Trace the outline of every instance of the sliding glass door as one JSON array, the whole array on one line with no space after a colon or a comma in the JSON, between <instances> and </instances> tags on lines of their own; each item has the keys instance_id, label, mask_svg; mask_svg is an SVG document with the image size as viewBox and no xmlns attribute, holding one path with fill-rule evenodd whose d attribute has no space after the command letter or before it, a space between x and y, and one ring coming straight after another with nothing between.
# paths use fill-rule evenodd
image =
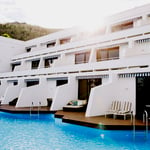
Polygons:
<instances>
[{"instance_id":1,"label":"sliding glass door","mask_svg":"<svg viewBox=\"0 0 150 150\"><path fill-rule=\"evenodd\" d=\"M101 78L97 78L99 79L79 79L78 82L78 86L79 84L78 89L78 99L83 99L81 100L85 99L88 100L90 94L91 88L95 87L96 86L101 85Z\"/></svg>"}]
</instances>

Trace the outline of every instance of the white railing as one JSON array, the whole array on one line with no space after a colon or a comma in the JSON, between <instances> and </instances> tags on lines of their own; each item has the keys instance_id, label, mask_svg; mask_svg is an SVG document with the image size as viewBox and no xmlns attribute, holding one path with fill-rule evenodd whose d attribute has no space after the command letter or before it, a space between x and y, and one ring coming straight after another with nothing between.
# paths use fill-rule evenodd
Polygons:
<instances>
[{"instance_id":1,"label":"white railing","mask_svg":"<svg viewBox=\"0 0 150 150\"><path fill-rule=\"evenodd\" d=\"M41 105L41 103L40 101L37 109L37 115L39 119ZM30 108L30 118L32 116L32 112L34 107L34 103L32 101Z\"/></svg>"},{"instance_id":2,"label":"white railing","mask_svg":"<svg viewBox=\"0 0 150 150\"><path fill-rule=\"evenodd\" d=\"M148 123L149 117L148 116L148 112L145 110L143 113L143 123L145 123L145 135L147 139L148 137Z\"/></svg>"},{"instance_id":3,"label":"white railing","mask_svg":"<svg viewBox=\"0 0 150 150\"><path fill-rule=\"evenodd\" d=\"M114 60L119 59L119 57L110 57L108 58L103 58L97 59L98 63L99 61L103 61Z\"/></svg>"},{"instance_id":4,"label":"white railing","mask_svg":"<svg viewBox=\"0 0 150 150\"><path fill-rule=\"evenodd\" d=\"M148 112L145 110L144 109L143 116L143 122L145 125L145 131L144 129L145 133L145 139L148 139L148 120L149 120L148 116ZM134 114L133 116L133 138L135 141L136 133L136 118Z\"/></svg>"}]
</instances>

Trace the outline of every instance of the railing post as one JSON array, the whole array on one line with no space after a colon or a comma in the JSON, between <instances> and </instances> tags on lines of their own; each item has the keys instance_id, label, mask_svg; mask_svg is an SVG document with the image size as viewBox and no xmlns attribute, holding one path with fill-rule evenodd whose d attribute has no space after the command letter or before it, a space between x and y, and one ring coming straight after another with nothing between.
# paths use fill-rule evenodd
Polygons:
<instances>
[{"instance_id":1,"label":"railing post","mask_svg":"<svg viewBox=\"0 0 150 150\"><path fill-rule=\"evenodd\" d=\"M39 113L41 105L41 102L39 102L38 109L38 119L39 117Z\"/></svg>"},{"instance_id":2,"label":"railing post","mask_svg":"<svg viewBox=\"0 0 150 150\"><path fill-rule=\"evenodd\" d=\"M135 116L136 115L132 114L132 118L133 130L133 138L135 141Z\"/></svg>"},{"instance_id":3,"label":"railing post","mask_svg":"<svg viewBox=\"0 0 150 150\"><path fill-rule=\"evenodd\" d=\"M145 136L147 140L148 137L148 118L149 120L148 116L148 112L145 110L143 113L143 123L145 123Z\"/></svg>"},{"instance_id":4,"label":"railing post","mask_svg":"<svg viewBox=\"0 0 150 150\"><path fill-rule=\"evenodd\" d=\"M32 109L34 104L32 101L30 108L30 118L32 114Z\"/></svg>"}]
</instances>

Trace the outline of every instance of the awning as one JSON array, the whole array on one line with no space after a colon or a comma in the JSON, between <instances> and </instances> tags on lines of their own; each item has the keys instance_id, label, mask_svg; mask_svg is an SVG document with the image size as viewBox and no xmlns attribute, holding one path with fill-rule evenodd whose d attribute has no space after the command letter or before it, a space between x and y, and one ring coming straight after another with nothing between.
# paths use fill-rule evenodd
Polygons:
<instances>
[{"instance_id":1,"label":"awning","mask_svg":"<svg viewBox=\"0 0 150 150\"><path fill-rule=\"evenodd\" d=\"M108 74L105 74L101 75L93 75L81 76L77 76L76 79L93 79L104 78L108 78L110 76Z\"/></svg>"},{"instance_id":2,"label":"awning","mask_svg":"<svg viewBox=\"0 0 150 150\"><path fill-rule=\"evenodd\" d=\"M46 79L48 80L68 80L68 77L50 77L48 78Z\"/></svg>"},{"instance_id":3,"label":"awning","mask_svg":"<svg viewBox=\"0 0 150 150\"><path fill-rule=\"evenodd\" d=\"M7 80L7 82L17 82L19 81L14 79L14 81L12 78L11 80Z\"/></svg>"},{"instance_id":4,"label":"awning","mask_svg":"<svg viewBox=\"0 0 150 150\"><path fill-rule=\"evenodd\" d=\"M120 79L121 78L126 78L139 77L143 77L150 76L150 72L142 72L138 73L123 73L118 75Z\"/></svg>"},{"instance_id":5,"label":"awning","mask_svg":"<svg viewBox=\"0 0 150 150\"><path fill-rule=\"evenodd\" d=\"M35 78L31 79L25 79L25 82L30 82L35 81L39 81L39 79L38 78Z\"/></svg>"}]
</instances>

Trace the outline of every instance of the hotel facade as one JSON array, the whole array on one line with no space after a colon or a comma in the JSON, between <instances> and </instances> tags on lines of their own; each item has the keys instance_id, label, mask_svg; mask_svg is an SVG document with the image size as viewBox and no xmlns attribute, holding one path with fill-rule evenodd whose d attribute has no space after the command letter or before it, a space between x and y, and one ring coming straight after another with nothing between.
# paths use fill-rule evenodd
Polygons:
<instances>
[{"instance_id":1,"label":"hotel facade","mask_svg":"<svg viewBox=\"0 0 150 150\"><path fill-rule=\"evenodd\" d=\"M15 107L29 107L33 105L36 106L48 106L48 99L52 100L50 110L62 110L63 108L69 101L78 99L83 100L87 99L86 117L104 115L113 100L128 101L132 102L132 109L134 114L141 116L146 105L150 104L150 33L150 5L145 5L129 10L125 11L107 18L106 25L98 29L96 32L90 33L84 30L78 28L74 28L63 30L41 37L27 41L21 41L4 37L0 37L0 90L1 104L8 104L16 99Z\"/></svg>"}]
</instances>

